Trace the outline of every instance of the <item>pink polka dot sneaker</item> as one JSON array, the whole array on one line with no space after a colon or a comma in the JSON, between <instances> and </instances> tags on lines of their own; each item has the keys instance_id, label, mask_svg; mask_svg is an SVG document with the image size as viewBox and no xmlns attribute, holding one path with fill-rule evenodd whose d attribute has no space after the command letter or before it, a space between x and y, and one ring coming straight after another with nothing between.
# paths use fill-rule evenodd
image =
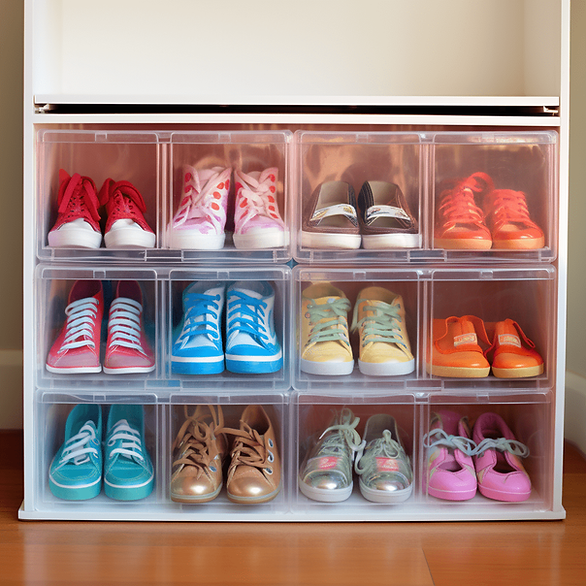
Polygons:
<instances>
[{"instance_id":1,"label":"pink polka dot sneaker","mask_svg":"<svg viewBox=\"0 0 586 586\"><path fill-rule=\"evenodd\" d=\"M287 237L285 225L280 215L277 200L277 188L278 168L268 168L261 172L255 171L246 174L241 171L235 170L236 197L235 206L235 219L234 244L237 249L262 249L282 247L286 245Z\"/></svg>"},{"instance_id":2,"label":"pink polka dot sneaker","mask_svg":"<svg viewBox=\"0 0 586 586\"><path fill-rule=\"evenodd\" d=\"M120 181L116 182L109 177L104 183L99 193L100 203L105 206L108 217L105 230L104 241L107 248L151 248L155 246L156 235L145 220L146 206L142 196L136 187L128 181Z\"/></svg>"},{"instance_id":3,"label":"pink polka dot sneaker","mask_svg":"<svg viewBox=\"0 0 586 586\"><path fill-rule=\"evenodd\" d=\"M101 247L102 237L99 223L100 217L98 210L99 202L95 184L89 177L83 177L77 173L71 176L61 168L59 174L58 211L57 220L48 235L48 243L50 247L61 248L87 248L96 249Z\"/></svg>"},{"instance_id":4,"label":"pink polka dot sneaker","mask_svg":"<svg viewBox=\"0 0 586 586\"><path fill-rule=\"evenodd\" d=\"M197 171L194 167L186 166L184 170L183 190L181 200L176 213L169 227L169 246L174 249L215 250L223 248L225 239L225 230L230 185L231 169L219 167Z\"/></svg>"}]
</instances>

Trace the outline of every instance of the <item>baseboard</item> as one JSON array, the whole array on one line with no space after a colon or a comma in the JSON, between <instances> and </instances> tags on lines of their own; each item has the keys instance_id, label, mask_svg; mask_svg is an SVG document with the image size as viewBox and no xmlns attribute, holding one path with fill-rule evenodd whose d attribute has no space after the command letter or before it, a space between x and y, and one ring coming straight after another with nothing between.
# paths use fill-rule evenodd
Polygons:
<instances>
[{"instance_id":1,"label":"baseboard","mask_svg":"<svg viewBox=\"0 0 586 586\"><path fill-rule=\"evenodd\" d=\"M567 371L566 376L565 424L565 438L577 446L586 455L586 378L573 372Z\"/></svg>"},{"instance_id":2,"label":"baseboard","mask_svg":"<svg viewBox=\"0 0 586 586\"><path fill-rule=\"evenodd\" d=\"M22 429L23 425L23 395L22 391L23 387L22 368L23 370L23 354L21 350L0 350L0 429Z\"/></svg>"}]
</instances>

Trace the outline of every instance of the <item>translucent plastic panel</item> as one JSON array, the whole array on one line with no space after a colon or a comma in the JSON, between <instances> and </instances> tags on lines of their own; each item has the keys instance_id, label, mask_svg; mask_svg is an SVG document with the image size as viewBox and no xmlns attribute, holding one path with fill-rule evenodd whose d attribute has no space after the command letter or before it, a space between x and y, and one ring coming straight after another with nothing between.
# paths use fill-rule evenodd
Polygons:
<instances>
[{"instance_id":1,"label":"translucent plastic panel","mask_svg":"<svg viewBox=\"0 0 586 586\"><path fill-rule=\"evenodd\" d=\"M456 508L495 507L504 502L511 507L531 508L543 511L551 506L553 479L552 474L553 448L551 395L543 394L524 397L512 395L500 401L483 402L449 396L433 398L422 420L420 472L423 499L430 506L445 509ZM467 471L471 465L476 474L468 475ZM450 435L458 440L447 440ZM486 457L491 463L487 467Z\"/></svg>"},{"instance_id":2,"label":"translucent plastic panel","mask_svg":"<svg viewBox=\"0 0 586 586\"><path fill-rule=\"evenodd\" d=\"M421 374L420 351L423 331L421 310L423 294L418 272L413 270L353 269L321 269L298 266L294 270L294 317L297 325L295 346L294 385L297 390L320 389L339 389L342 384L350 396L356 389L393 389L399 391L410 385L417 385Z\"/></svg>"}]
</instances>

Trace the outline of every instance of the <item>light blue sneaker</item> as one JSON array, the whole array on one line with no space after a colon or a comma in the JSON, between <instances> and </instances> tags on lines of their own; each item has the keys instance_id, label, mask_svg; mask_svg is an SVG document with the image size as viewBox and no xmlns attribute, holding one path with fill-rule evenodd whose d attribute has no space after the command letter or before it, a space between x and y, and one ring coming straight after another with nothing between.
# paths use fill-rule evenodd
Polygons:
<instances>
[{"instance_id":1,"label":"light blue sneaker","mask_svg":"<svg viewBox=\"0 0 586 586\"><path fill-rule=\"evenodd\" d=\"M102 476L102 450L101 446L102 430L102 419L101 406L94 404L79 404L74 407L67 418L65 428L65 441L51 462L49 472L49 486L51 491L56 497L67 500L87 500L95 497L101 492Z\"/></svg>"},{"instance_id":2,"label":"light blue sneaker","mask_svg":"<svg viewBox=\"0 0 586 586\"><path fill-rule=\"evenodd\" d=\"M137 500L147 497L152 491L154 484L154 471L152 462L145 445L144 436L144 419L142 406L138 405L115 404L111 406L108 417L104 467L104 487L106 495L113 499L126 501Z\"/></svg>"},{"instance_id":3,"label":"light blue sneaker","mask_svg":"<svg viewBox=\"0 0 586 586\"><path fill-rule=\"evenodd\" d=\"M181 323L174 333L171 360L172 372L180 374L216 374L224 371L224 355L221 331L221 324L225 293L224 285L212 285L208 282L203 281L191 283L183 292L183 315Z\"/></svg>"},{"instance_id":4,"label":"light blue sneaker","mask_svg":"<svg viewBox=\"0 0 586 586\"><path fill-rule=\"evenodd\" d=\"M226 340L226 369L234 373L272 373L281 369L283 364L282 351L275 332L274 323L274 312L275 294L272 286L266 282L243 281L233 283L227 291Z\"/></svg>"}]
</instances>

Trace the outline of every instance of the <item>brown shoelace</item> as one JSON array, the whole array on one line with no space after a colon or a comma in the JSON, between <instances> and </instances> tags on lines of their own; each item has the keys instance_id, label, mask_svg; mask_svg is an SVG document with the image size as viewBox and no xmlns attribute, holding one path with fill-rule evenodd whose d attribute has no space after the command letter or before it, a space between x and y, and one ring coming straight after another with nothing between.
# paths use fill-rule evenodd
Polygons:
<instances>
[{"instance_id":1,"label":"brown shoelace","mask_svg":"<svg viewBox=\"0 0 586 586\"><path fill-rule=\"evenodd\" d=\"M179 466L190 466L197 479L219 453L216 439L224 432L223 425L223 412L219 406L217 412L210 406L211 423L206 421L210 416L206 413L197 414L197 410L192 416L188 415L187 407L185 407L186 420L181 427L173 444L172 451L178 450L181 454L173 463L174 470Z\"/></svg>"}]
</instances>

